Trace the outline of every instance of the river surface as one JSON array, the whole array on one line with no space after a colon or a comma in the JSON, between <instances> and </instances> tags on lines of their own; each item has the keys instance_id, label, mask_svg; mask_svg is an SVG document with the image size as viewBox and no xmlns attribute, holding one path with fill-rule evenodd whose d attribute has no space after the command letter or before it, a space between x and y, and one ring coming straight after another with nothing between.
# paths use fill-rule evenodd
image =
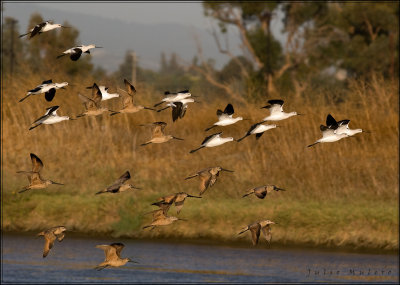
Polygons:
<instances>
[{"instance_id":1,"label":"river surface","mask_svg":"<svg viewBox=\"0 0 400 285\"><path fill-rule=\"evenodd\" d=\"M44 239L33 236L4 234L2 240L2 283L144 283L201 283L212 282L235 283L254 283L321 282L382 282L395 283L399 282L399 260L397 255L390 255L326 252L326 251L268 248L262 242L253 248L249 239L249 248L238 247L165 242L159 241L141 241L125 239L111 239L72 237L67 234L62 242L55 241L54 246L46 258L42 258ZM120 256L131 258L139 263L129 263L119 268L106 268L100 271L94 270L95 266L104 260L104 252L94 246L101 244L108 244L119 241L126 244Z\"/></svg>"}]
</instances>

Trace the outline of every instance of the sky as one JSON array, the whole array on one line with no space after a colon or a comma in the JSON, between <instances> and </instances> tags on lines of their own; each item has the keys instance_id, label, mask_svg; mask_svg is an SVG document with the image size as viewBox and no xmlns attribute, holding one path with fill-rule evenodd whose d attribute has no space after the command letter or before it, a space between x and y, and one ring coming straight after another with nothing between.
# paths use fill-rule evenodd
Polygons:
<instances>
[{"instance_id":1,"label":"sky","mask_svg":"<svg viewBox=\"0 0 400 285\"><path fill-rule=\"evenodd\" d=\"M128 22L135 22L148 24L167 23L174 23L202 25L206 27L208 20L203 14L202 4L200 1L196 2L171 2L161 1L153 2L149 1L143 2L96 2L96 6L91 3L85 3L78 1L65 3L38 3L38 5L49 8L66 11L75 12L79 12L85 14L105 17L106 18L122 20Z\"/></svg>"},{"instance_id":2,"label":"sky","mask_svg":"<svg viewBox=\"0 0 400 285\"><path fill-rule=\"evenodd\" d=\"M45 20L52 20L59 24L67 20L73 24L80 32L80 44L94 43L106 47L101 51L97 50L92 55L92 62L111 72L116 71L124 59L126 50L135 50L141 67L157 70L159 66L161 52L166 52L167 60L173 51L183 59L188 62L197 54L197 50L193 34L197 35L201 43L205 58L213 58L216 63L215 67L219 69L231 59L227 56L220 54L210 32L212 23L216 27L216 21L204 16L202 1L180 2L154 2L150 1L144 2L112 2L108 1L100 2L83 2L79 1L59 2L34 2L3 1L4 7L3 17L10 16L18 20L21 34L26 32L30 15L35 12L39 12ZM229 47L234 55L240 55L243 51L239 48L240 42L239 32L232 28L228 33ZM272 32L279 38L283 38L280 32L282 28L281 20L277 19L271 23Z\"/></svg>"}]
</instances>

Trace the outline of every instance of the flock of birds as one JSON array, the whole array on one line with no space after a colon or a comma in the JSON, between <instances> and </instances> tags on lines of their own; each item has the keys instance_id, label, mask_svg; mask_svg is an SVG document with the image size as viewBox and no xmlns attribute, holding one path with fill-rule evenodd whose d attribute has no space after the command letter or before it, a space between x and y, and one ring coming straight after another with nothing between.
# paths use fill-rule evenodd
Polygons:
<instances>
[{"instance_id":1,"label":"flock of birds","mask_svg":"<svg viewBox=\"0 0 400 285\"><path fill-rule=\"evenodd\" d=\"M47 107L45 114L33 122L29 131L43 124L54 124L66 120L73 120L86 116L97 116L105 112L110 112L110 116L126 113L135 113L144 109L160 112L168 108L172 108L172 118L173 122L184 117L188 104L197 102L188 90L173 93L166 91L162 100L151 108L135 104L134 98L137 90L128 80L124 79L125 90L120 90L124 92L124 96L117 93L108 93L108 87L95 84L86 88L91 90L91 97L77 94L83 102L85 110L74 118L67 116L57 116L58 106ZM234 172L217 166L203 169L185 178L186 180L198 177L200 181L200 196L196 196L183 192L161 197L151 205L159 207L159 209L146 213L153 216L152 222L142 228L153 228L168 225L178 220L187 221L180 218L168 215L169 208L174 204L177 215L181 211L186 198L200 198L208 188L213 186L216 182L220 172ZM283 111L284 100L268 100L268 105L261 107L269 110L270 114L257 123L253 124L243 137L236 139L237 143L251 135L255 135L257 141L266 131L279 127L275 124L266 124L267 121L280 121L300 114L296 112L287 113ZM322 138L307 146L310 147L320 143L334 142L344 138L352 136L363 131L362 129L349 129L349 119L337 121L328 113L326 120L326 125L321 125ZM32 170L16 172L28 175L29 185L23 188L19 193L32 189L42 189L52 184L63 185L63 184L42 178L40 172L43 167L43 163L37 155L31 153ZM118 267L134 261L129 258L121 258L121 252L124 247L123 243L113 243L109 245L96 245L97 248L104 250L105 260L95 268L99 270L109 266ZM271 225L278 223L268 220L260 220L246 226L238 234L250 231L253 245L257 245L261 230L269 246L271 241ZM31 95L45 94L45 99L51 103L58 89L65 89L67 82L55 83L50 80L46 80L26 94L27 95L18 101L21 102ZM165 134L166 122L155 122L141 126L152 126L152 137L140 146L144 146L153 143L164 143L173 139L178 140L184 139ZM47 256L56 239L60 242L64 239L66 228L58 225L38 234L38 236L44 236L45 242L43 253L43 257ZM207 131L218 126L222 127L234 124L242 120L248 120L241 117L233 117L234 111L232 104L228 104L223 111L218 109L216 113L218 121L204 130ZM130 172L126 171L114 183L95 194L114 193L120 193L131 189L136 190L142 189L126 182L131 178ZM215 147L235 140L233 137L221 137L222 132L217 132L204 138L199 147L189 151L193 153L205 147ZM273 185L263 185L248 190L242 197L246 197L253 194L258 198L264 199L269 192L286 190ZM69 54L71 60L77 61L83 53L89 53L91 48L99 48L94 45L81 45L69 49L63 52L57 59ZM68 28L58 24L52 24L49 20L37 25L27 33L20 36L30 35L30 38L45 32L58 28ZM116 111L101 106L102 101L122 97L123 108ZM165 104L164 108L157 110L153 108Z\"/></svg>"}]
</instances>

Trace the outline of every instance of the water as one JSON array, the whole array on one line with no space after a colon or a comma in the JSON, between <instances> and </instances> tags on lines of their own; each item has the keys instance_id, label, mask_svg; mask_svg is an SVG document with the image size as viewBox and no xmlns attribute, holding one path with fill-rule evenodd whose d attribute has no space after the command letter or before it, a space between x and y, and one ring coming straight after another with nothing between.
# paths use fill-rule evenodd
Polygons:
<instances>
[{"instance_id":1,"label":"water","mask_svg":"<svg viewBox=\"0 0 400 285\"><path fill-rule=\"evenodd\" d=\"M398 255L361 254L349 253L323 252L310 250L278 249L269 249L262 243L253 248L250 242L248 248L186 244L118 239L104 239L71 237L67 235L62 242L56 241L47 258L42 258L43 244L43 237L38 238L28 235L3 235L2 244L2 283L71 283L76 282L83 283L152 283L171 282L175 283L236 282L246 283L293 282L386 282L395 283L399 282ZM140 264L130 263L118 268L107 268L100 271L94 270L95 266L104 260L104 254L102 250L94 247L99 244L109 244L113 242L122 242L126 245L121 254L122 257L130 257Z\"/></svg>"}]
</instances>

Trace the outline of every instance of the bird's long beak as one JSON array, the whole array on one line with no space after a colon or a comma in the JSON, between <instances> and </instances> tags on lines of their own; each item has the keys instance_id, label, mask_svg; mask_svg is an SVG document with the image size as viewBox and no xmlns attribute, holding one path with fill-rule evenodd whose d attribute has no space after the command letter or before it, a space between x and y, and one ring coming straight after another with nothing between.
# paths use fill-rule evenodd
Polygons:
<instances>
[{"instance_id":1,"label":"bird's long beak","mask_svg":"<svg viewBox=\"0 0 400 285\"><path fill-rule=\"evenodd\" d=\"M244 118L241 120L249 120L251 119Z\"/></svg>"},{"instance_id":2,"label":"bird's long beak","mask_svg":"<svg viewBox=\"0 0 400 285\"><path fill-rule=\"evenodd\" d=\"M297 115L304 115L306 114L301 113L297 113Z\"/></svg>"},{"instance_id":3,"label":"bird's long beak","mask_svg":"<svg viewBox=\"0 0 400 285\"><path fill-rule=\"evenodd\" d=\"M60 185L64 185L64 184L52 181L52 184Z\"/></svg>"},{"instance_id":4,"label":"bird's long beak","mask_svg":"<svg viewBox=\"0 0 400 285\"><path fill-rule=\"evenodd\" d=\"M141 190L143 189L135 186L131 187L134 189Z\"/></svg>"},{"instance_id":5,"label":"bird's long beak","mask_svg":"<svg viewBox=\"0 0 400 285\"><path fill-rule=\"evenodd\" d=\"M172 138L179 140L183 140L185 139L174 137Z\"/></svg>"},{"instance_id":6,"label":"bird's long beak","mask_svg":"<svg viewBox=\"0 0 400 285\"><path fill-rule=\"evenodd\" d=\"M64 26L61 25L62 28L70 28L72 27Z\"/></svg>"},{"instance_id":7,"label":"bird's long beak","mask_svg":"<svg viewBox=\"0 0 400 285\"><path fill-rule=\"evenodd\" d=\"M104 48L102 47L96 46L95 48Z\"/></svg>"},{"instance_id":8,"label":"bird's long beak","mask_svg":"<svg viewBox=\"0 0 400 285\"><path fill-rule=\"evenodd\" d=\"M231 172L235 172L234 171L222 168L221 167L221 171Z\"/></svg>"},{"instance_id":9,"label":"bird's long beak","mask_svg":"<svg viewBox=\"0 0 400 285\"><path fill-rule=\"evenodd\" d=\"M277 190L283 191L287 191L285 189L279 188L277 186Z\"/></svg>"},{"instance_id":10,"label":"bird's long beak","mask_svg":"<svg viewBox=\"0 0 400 285\"><path fill-rule=\"evenodd\" d=\"M188 195L188 197L201 198L202 198L202 197L190 195Z\"/></svg>"},{"instance_id":11,"label":"bird's long beak","mask_svg":"<svg viewBox=\"0 0 400 285\"><path fill-rule=\"evenodd\" d=\"M130 262L139 264L139 262L132 260L128 260L128 262Z\"/></svg>"},{"instance_id":12,"label":"bird's long beak","mask_svg":"<svg viewBox=\"0 0 400 285\"><path fill-rule=\"evenodd\" d=\"M142 107L145 109L149 110L156 111L155 109L147 107Z\"/></svg>"},{"instance_id":13,"label":"bird's long beak","mask_svg":"<svg viewBox=\"0 0 400 285\"><path fill-rule=\"evenodd\" d=\"M265 106L264 106L259 109L270 107L269 106L269 105Z\"/></svg>"},{"instance_id":14,"label":"bird's long beak","mask_svg":"<svg viewBox=\"0 0 400 285\"><path fill-rule=\"evenodd\" d=\"M371 133L373 132L366 130L361 131L367 133Z\"/></svg>"},{"instance_id":15,"label":"bird's long beak","mask_svg":"<svg viewBox=\"0 0 400 285\"><path fill-rule=\"evenodd\" d=\"M178 218L178 220L185 221L187 221L187 219Z\"/></svg>"}]
</instances>

